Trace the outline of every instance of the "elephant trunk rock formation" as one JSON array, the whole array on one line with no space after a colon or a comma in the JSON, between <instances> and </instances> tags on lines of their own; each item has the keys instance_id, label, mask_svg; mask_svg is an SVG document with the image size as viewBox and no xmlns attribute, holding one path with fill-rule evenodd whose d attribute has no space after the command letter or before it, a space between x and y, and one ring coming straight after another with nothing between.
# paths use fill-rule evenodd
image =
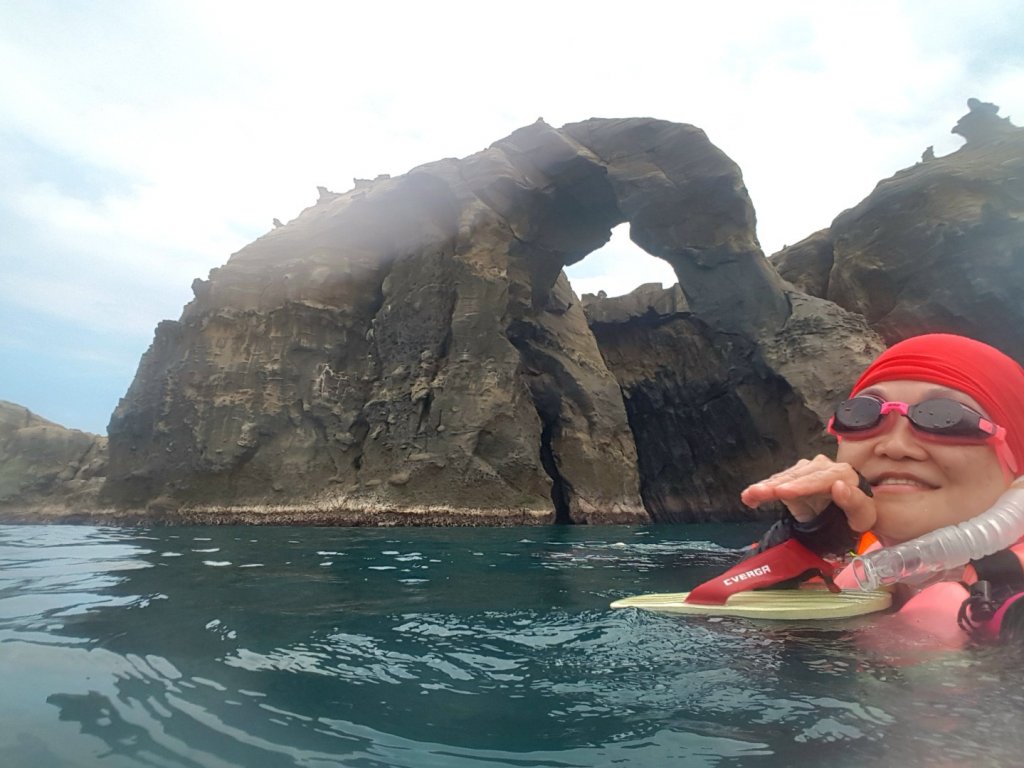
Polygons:
<instances>
[{"instance_id":1,"label":"elephant trunk rock formation","mask_svg":"<svg viewBox=\"0 0 1024 768\"><path fill-rule=\"evenodd\" d=\"M396 178L382 177L339 195L322 189L317 204L242 249L193 288L195 296L178 321L162 322L110 424L108 473L99 503L183 520L426 523L626 523L736 517L740 487L823 443L821 421L849 374L882 348L863 322L832 304L796 292L779 278L757 245L754 211L737 166L694 127L650 119L593 119L556 130L539 120L469 158L428 163ZM612 228L627 221L635 243L673 266L680 284L666 290L648 286L622 299L577 299L562 270L608 242Z\"/></svg>"}]
</instances>

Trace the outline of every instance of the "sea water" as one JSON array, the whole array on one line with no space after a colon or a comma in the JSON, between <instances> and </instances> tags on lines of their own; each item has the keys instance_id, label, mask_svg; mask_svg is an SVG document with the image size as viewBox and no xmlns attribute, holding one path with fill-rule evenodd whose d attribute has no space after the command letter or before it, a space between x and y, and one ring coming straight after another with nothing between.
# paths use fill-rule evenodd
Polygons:
<instances>
[{"instance_id":1,"label":"sea water","mask_svg":"<svg viewBox=\"0 0 1024 768\"><path fill-rule=\"evenodd\" d=\"M607 608L610 601L630 594L685 590L724 569L758 530L747 526L574 527L499 529L366 529L298 527L112 528L64 526L0 526L0 764L6 768L62 766L438 766L831 766L1017 766L1024 760L1024 666L1019 648L950 650L890 634L872 616L835 622L790 624L672 616Z\"/></svg>"}]
</instances>

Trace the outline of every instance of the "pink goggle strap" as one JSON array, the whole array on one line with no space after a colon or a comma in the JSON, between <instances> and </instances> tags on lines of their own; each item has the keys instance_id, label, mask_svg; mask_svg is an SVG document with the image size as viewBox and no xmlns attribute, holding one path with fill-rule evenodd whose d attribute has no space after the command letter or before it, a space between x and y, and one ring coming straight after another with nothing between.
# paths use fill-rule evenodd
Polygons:
<instances>
[{"instance_id":1,"label":"pink goggle strap","mask_svg":"<svg viewBox=\"0 0 1024 768\"><path fill-rule=\"evenodd\" d=\"M1006 429L995 424L986 418L979 417L979 428L988 434L987 442L992 444L1005 474L1011 479L1017 477L1018 469L1017 461L1009 447L1006 438ZM880 413L880 418L894 411L905 417L909 418L909 413L910 404L896 401L886 401L881 404ZM834 428L835 417L831 416L827 426L827 431L841 441L844 437L836 432Z\"/></svg>"}]
</instances>

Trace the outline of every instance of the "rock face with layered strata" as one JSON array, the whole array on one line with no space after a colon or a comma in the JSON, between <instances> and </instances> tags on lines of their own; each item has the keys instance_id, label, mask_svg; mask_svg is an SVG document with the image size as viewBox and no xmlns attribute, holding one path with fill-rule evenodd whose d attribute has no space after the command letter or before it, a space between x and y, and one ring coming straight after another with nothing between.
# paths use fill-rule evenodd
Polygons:
<instances>
[{"instance_id":1,"label":"rock face with layered strata","mask_svg":"<svg viewBox=\"0 0 1024 768\"><path fill-rule=\"evenodd\" d=\"M737 505L739 491L755 479L768 476L801 457L832 450L835 445L822 432L824 418L850 385L851 365L862 366L885 348L860 318L829 302L790 290L782 292L791 307L784 326L758 340L713 328L687 308L677 285L665 290L643 285L627 297L585 300L587 314L605 361L618 380L637 447L643 499L652 516L662 523L751 519L752 512Z\"/></svg>"},{"instance_id":2,"label":"rock face with layered strata","mask_svg":"<svg viewBox=\"0 0 1024 768\"><path fill-rule=\"evenodd\" d=\"M237 253L194 288L195 297L178 321L162 323L110 425L110 467L104 498L113 505L199 517L315 508L342 523L360 509L446 511L454 521L506 514L518 521L626 522L704 518L736 509L738 489L755 473L805 452L807 439L819 443L824 409L812 387L841 388L851 369L876 350L863 325L825 301L816 310L825 318L810 322L763 256L754 233L754 212L738 168L695 127L648 119L593 120L555 130L540 121L465 159L436 162L338 194L321 192L318 203ZM592 304L593 331L562 270L608 241L611 228L628 220L634 242L672 265L680 280L672 295L610 324ZM829 370L813 364L834 338L807 343L824 327L861 356Z\"/></svg>"},{"instance_id":3,"label":"rock face with layered strata","mask_svg":"<svg viewBox=\"0 0 1024 768\"><path fill-rule=\"evenodd\" d=\"M781 275L803 289L862 315L890 343L925 332L943 331L967 334L995 345L1020 361L1024 361L1024 338L1018 330L1024 322L1024 160L1024 131L997 115L998 107L971 99L970 110L952 130L967 139L963 148L943 157L929 157L879 183L867 199L839 215L829 228L771 257Z\"/></svg>"},{"instance_id":4,"label":"rock face with layered strata","mask_svg":"<svg viewBox=\"0 0 1024 768\"><path fill-rule=\"evenodd\" d=\"M106 468L106 438L61 426L40 417L23 407L6 401L0 401L0 520L34 520L66 515L94 508Z\"/></svg>"}]
</instances>

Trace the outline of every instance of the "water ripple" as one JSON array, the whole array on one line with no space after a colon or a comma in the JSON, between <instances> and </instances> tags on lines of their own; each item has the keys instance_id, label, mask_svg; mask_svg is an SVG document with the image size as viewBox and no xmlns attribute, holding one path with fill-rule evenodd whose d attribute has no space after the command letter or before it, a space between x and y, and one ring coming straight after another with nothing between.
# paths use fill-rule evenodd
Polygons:
<instances>
[{"instance_id":1,"label":"water ripple","mask_svg":"<svg viewBox=\"0 0 1024 768\"><path fill-rule=\"evenodd\" d=\"M918 647L896 659L896 640L863 645L864 621L822 626L759 625L741 620L692 620L606 607L611 596L688 587L733 558L732 547L747 534L703 528L686 541L682 528L501 531L277 529L73 529L0 526L0 746L9 764L133 766L572 766L613 765L762 766L827 763L835 768L876 763L912 768L985 755L991 764L1014 764L1024 744L1017 721L1024 706L1021 660L1009 651L943 654Z\"/></svg>"}]
</instances>

